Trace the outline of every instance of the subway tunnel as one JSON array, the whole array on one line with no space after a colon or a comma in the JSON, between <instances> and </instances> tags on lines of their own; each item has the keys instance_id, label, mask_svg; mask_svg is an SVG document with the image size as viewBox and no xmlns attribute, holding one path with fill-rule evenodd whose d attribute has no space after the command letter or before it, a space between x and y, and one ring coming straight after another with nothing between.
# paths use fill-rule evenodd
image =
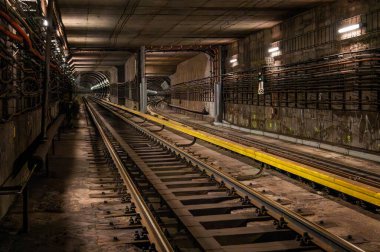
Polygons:
<instances>
[{"instance_id":1,"label":"subway tunnel","mask_svg":"<svg viewBox=\"0 0 380 252\"><path fill-rule=\"evenodd\" d=\"M191 0L111 0L107 1L51 0L1 0L0 14L0 251L247 251L380 251L380 2L376 0Z\"/></svg>"}]
</instances>

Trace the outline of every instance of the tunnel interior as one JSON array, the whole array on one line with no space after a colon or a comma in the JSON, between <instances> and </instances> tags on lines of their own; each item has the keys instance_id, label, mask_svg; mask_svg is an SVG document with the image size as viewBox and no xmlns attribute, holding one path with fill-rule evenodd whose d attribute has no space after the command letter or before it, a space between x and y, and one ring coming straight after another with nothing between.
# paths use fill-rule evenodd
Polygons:
<instances>
[{"instance_id":1,"label":"tunnel interior","mask_svg":"<svg viewBox=\"0 0 380 252\"><path fill-rule=\"evenodd\" d=\"M95 251L351 251L380 251L380 198L380 2L376 0L194 0L190 1L170 0L1 0L0 8L0 251Z\"/></svg>"}]
</instances>

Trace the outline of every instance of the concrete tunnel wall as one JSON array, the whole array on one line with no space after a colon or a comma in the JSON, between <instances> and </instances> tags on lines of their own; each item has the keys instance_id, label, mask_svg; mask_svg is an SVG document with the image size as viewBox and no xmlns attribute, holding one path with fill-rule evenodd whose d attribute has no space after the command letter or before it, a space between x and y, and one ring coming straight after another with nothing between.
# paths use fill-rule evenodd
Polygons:
<instances>
[{"instance_id":1,"label":"concrete tunnel wall","mask_svg":"<svg viewBox=\"0 0 380 252\"><path fill-rule=\"evenodd\" d=\"M376 32L352 39L333 41L333 37L338 32L331 28L336 24L351 17L358 19L357 15L364 13L370 13L380 9L380 2L372 0L362 0L356 1L340 0L334 3L320 6L296 16L270 29L266 29L255 33L228 46L228 54L226 62L227 72L236 71L263 66L267 64L268 56L268 50L272 42L281 41L304 36L309 32L326 29L332 29L331 33L322 33L312 41L324 40L333 42L319 45L312 44L307 48L300 48L292 52L276 57L273 64L278 65L300 62L340 53L380 47L380 40ZM294 137L326 142L375 151L380 151L380 112L313 109L248 105L244 104L225 103L224 121L246 128L286 135ZM380 18L364 20L367 16L363 15L361 22L365 24L368 32L380 25ZM234 55L238 55L239 65L235 67L231 66L228 59ZM370 100L376 101L376 94L368 94ZM346 91L346 97L350 97L351 93Z\"/></svg>"},{"instance_id":2,"label":"concrete tunnel wall","mask_svg":"<svg viewBox=\"0 0 380 252\"><path fill-rule=\"evenodd\" d=\"M181 83L204 78L211 76L211 71L210 56L204 53L201 53L196 56L178 64L176 71L173 75L170 76L171 81L171 85L174 86ZM184 100L183 100L171 98L171 104L177 106L197 111L201 111L204 109L208 112L211 117L215 117L215 109L214 102Z\"/></svg>"},{"instance_id":3,"label":"concrete tunnel wall","mask_svg":"<svg viewBox=\"0 0 380 252\"><path fill-rule=\"evenodd\" d=\"M136 55L134 54L129 57L124 66L125 68L125 81L128 83L133 83L133 82L137 77L137 62ZM130 84L126 86L126 95L125 104L122 104L129 108L139 107L139 103L138 101L134 101L132 96L133 88L139 88L137 87L132 87L132 84Z\"/></svg>"},{"instance_id":4,"label":"concrete tunnel wall","mask_svg":"<svg viewBox=\"0 0 380 252\"><path fill-rule=\"evenodd\" d=\"M14 167L16 158L20 156L20 154L24 152L39 135L41 131L41 109L39 108L15 117L10 121L0 124L0 129L2 141L0 141L0 185L9 186L13 186L20 185L27 174L27 169L22 169L19 173L15 173ZM4 216L9 207L12 203L14 199L15 195L7 195L3 196L0 196L0 219ZM58 115L59 111L58 102L50 105L49 112L49 118L51 122Z\"/></svg>"},{"instance_id":5,"label":"concrete tunnel wall","mask_svg":"<svg viewBox=\"0 0 380 252\"><path fill-rule=\"evenodd\" d=\"M114 103L125 106L129 108L139 108L139 103L137 99L133 94L137 95L136 94L136 89L140 88L136 84L137 70L137 66L136 55L132 54L126 61L123 65L116 69L116 74L119 78L115 81L111 82L110 87L110 93L109 100ZM127 83L124 85L120 84Z\"/></svg>"},{"instance_id":6,"label":"concrete tunnel wall","mask_svg":"<svg viewBox=\"0 0 380 252\"><path fill-rule=\"evenodd\" d=\"M111 87L111 89L114 84L115 86L118 81L118 68L116 67L110 67L108 70L109 76L108 76ZM114 103L118 103L118 97L116 92L116 95L110 95L109 100Z\"/></svg>"},{"instance_id":7,"label":"concrete tunnel wall","mask_svg":"<svg viewBox=\"0 0 380 252\"><path fill-rule=\"evenodd\" d=\"M368 31L379 25L380 19L366 20L366 16L358 17L359 14L367 14L380 9L380 4L377 0L359 1L339 0L333 3L319 6L289 19L274 27L256 32L227 46L226 72L230 72L256 68L266 65L283 65L310 60L344 52L357 51L380 47L380 40L376 33L349 39L334 41L337 31L332 28L334 25L352 21L359 21L365 24ZM242 104L225 103L223 119L232 124L246 128L279 134L342 145L375 151L380 151L380 112L329 110L323 109L262 106ZM174 74L170 76L172 87L180 83L210 76L210 66L209 57L205 54L200 54L179 64ZM298 45L296 49L289 53L285 53L276 57L271 61L267 50L278 41L283 41L306 37L312 32L324 30L331 31L318 33L315 38L306 42L307 46ZM214 106L212 102L195 101L172 99L171 104L190 109L201 111L205 108L210 114L210 116L214 116ZM126 80L131 80L135 75L135 59L132 55L125 64L126 70ZM132 108L139 105L130 99L126 99L125 106ZM229 63L229 59L235 55L238 59L238 65L234 67ZM375 101L378 97L369 93L368 98ZM352 94L346 93L347 98Z\"/></svg>"},{"instance_id":8,"label":"concrete tunnel wall","mask_svg":"<svg viewBox=\"0 0 380 252\"><path fill-rule=\"evenodd\" d=\"M176 85L181 83L204 78L212 76L211 75L210 57L207 54L201 53L194 57L182 62L177 65L176 72L170 76L171 81L171 85ZM126 107L131 108L138 107L139 105L138 101L135 101L132 94L136 90L133 90L137 88L134 83L136 76L137 72L136 65L136 55L131 55L128 59L124 65L125 78L125 82L132 82L131 84L127 84L125 88L125 99L121 105L125 105ZM201 111L205 108L209 112L210 116L214 116L214 102L190 101L186 100L180 101L177 99L172 99L171 102L174 105L194 110ZM118 95L120 99L120 95L115 92L111 93L110 100L112 102L120 104L118 97ZM116 84L111 84L111 86L115 86L113 90L116 90Z\"/></svg>"},{"instance_id":9,"label":"concrete tunnel wall","mask_svg":"<svg viewBox=\"0 0 380 252\"><path fill-rule=\"evenodd\" d=\"M310 10L290 18L270 29L263 29L233 43L227 46L227 59L230 59L233 55L237 56L239 64L235 67L226 60L226 72L238 71L250 68L260 67L267 64L269 56L268 49L272 46L279 46L275 42L279 42L280 49L284 46L283 42L297 38L301 40L306 40L297 43L291 52L276 57L273 64L278 65L282 65L299 62L345 52L356 51L367 49L380 47L380 40L376 32L370 35L371 30L378 26L380 21L375 12L380 9L380 2L376 0L339 0L330 4L321 5ZM339 39L337 30L333 27L337 23L339 27L350 23L360 23L364 24L363 35L352 39ZM365 14L374 13L375 17L367 20ZM309 34L318 30L317 34Z\"/></svg>"}]
</instances>

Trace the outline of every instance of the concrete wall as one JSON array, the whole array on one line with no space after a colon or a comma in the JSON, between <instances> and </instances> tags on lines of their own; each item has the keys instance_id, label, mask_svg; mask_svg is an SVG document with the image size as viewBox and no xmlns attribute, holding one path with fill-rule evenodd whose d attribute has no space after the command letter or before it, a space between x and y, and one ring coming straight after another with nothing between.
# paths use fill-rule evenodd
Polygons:
<instances>
[{"instance_id":1,"label":"concrete wall","mask_svg":"<svg viewBox=\"0 0 380 252\"><path fill-rule=\"evenodd\" d=\"M22 114L13 118L13 120L0 124L1 139L0 144L0 185L7 186L20 185L25 177L27 176L27 169L22 169L21 172L14 176L12 176L14 163L17 157L28 148L33 141L37 138L41 131L41 109L38 109ZM0 218L4 216L9 207L13 201L14 196L0 196ZM58 102L50 107L49 114L51 119L56 117L58 113Z\"/></svg>"},{"instance_id":2,"label":"concrete wall","mask_svg":"<svg viewBox=\"0 0 380 252\"><path fill-rule=\"evenodd\" d=\"M171 81L171 85L175 88L175 86L182 83L205 78L211 76L211 69L210 58L208 54L201 53L196 56L178 64L176 71L173 75L170 76ZM201 111L206 110L212 118L215 114L214 107L214 102L203 101L184 99L181 100L172 98L171 100L171 104L177 106L185 108L196 111ZM192 92L190 87L188 92Z\"/></svg>"},{"instance_id":3,"label":"concrete wall","mask_svg":"<svg viewBox=\"0 0 380 252\"><path fill-rule=\"evenodd\" d=\"M275 63L283 65L322 57L328 55L380 47L380 39L378 39L378 31L380 24L380 19L377 12L380 8L380 2L377 0L337 0L336 2L329 4L322 5L291 18L269 29L262 30L254 33L228 46L228 60L234 55L238 55L238 66L232 66L227 59L226 67L227 72L242 70L259 66L266 65L270 59L270 55L267 50L273 45L279 46L281 50L281 54L274 58ZM350 39L342 39L341 35L336 31L341 27L351 23L361 23L365 25L361 30L361 36Z\"/></svg>"},{"instance_id":4,"label":"concrete wall","mask_svg":"<svg viewBox=\"0 0 380 252\"><path fill-rule=\"evenodd\" d=\"M125 81L131 81L136 77L137 71L136 61L136 57L135 55L131 55L126 62L124 66L125 68Z\"/></svg>"},{"instance_id":5,"label":"concrete wall","mask_svg":"<svg viewBox=\"0 0 380 252\"><path fill-rule=\"evenodd\" d=\"M232 124L247 128L281 134L291 136L298 138L309 139L316 141L328 142L375 151L380 151L380 123L379 118L380 114L376 112L359 113L355 112L340 112L329 110L303 109L291 108L277 108L227 103L225 107L227 111L224 119Z\"/></svg>"},{"instance_id":6,"label":"concrete wall","mask_svg":"<svg viewBox=\"0 0 380 252\"><path fill-rule=\"evenodd\" d=\"M130 84L130 82L134 81L136 77L137 71L136 59L136 55L131 55L127 60L123 66L117 68L118 72L117 71L118 79L118 83L112 82L111 83L109 100L114 103L121 105L125 105L125 106L130 108L134 108L139 106L139 102L133 100L132 92L135 92L137 87L133 84ZM123 74L123 76L120 75Z\"/></svg>"},{"instance_id":7,"label":"concrete wall","mask_svg":"<svg viewBox=\"0 0 380 252\"><path fill-rule=\"evenodd\" d=\"M109 77L108 75L110 83L117 83L118 81L118 71L117 67L110 67L108 71L109 75Z\"/></svg>"},{"instance_id":8,"label":"concrete wall","mask_svg":"<svg viewBox=\"0 0 380 252\"><path fill-rule=\"evenodd\" d=\"M380 17L378 11L380 7L380 2L375 0L339 0L334 3L320 6L292 18L272 28L257 32L228 46L226 65L227 72L242 70L268 65L284 65L297 62L302 62L344 52L359 51L365 49L380 48L380 40L378 34L380 30ZM296 137L341 144L350 147L355 147L375 151L380 151L380 113L378 112L312 109L266 106L226 103L225 108L224 119L229 122L238 126L289 135ZM337 31L339 27L358 22L366 25L359 31L362 35L349 39L343 39ZM268 49L272 46L279 46L281 52L277 56L269 57ZM229 63L229 59L238 54L238 65L234 67Z\"/></svg>"},{"instance_id":9,"label":"concrete wall","mask_svg":"<svg viewBox=\"0 0 380 252\"><path fill-rule=\"evenodd\" d=\"M137 62L136 55L131 55L133 56L130 56L125 64L125 78L126 82L132 82L137 76ZM133 100L132 95L133 89L139 87L133 87L130 83L126 88L126 96L125 103L124 105L129 108L134 108L138 109L139 105L139 102Z\"/></svg>"},{"instance_id":10,"label":"concrete wall","mask_svg":"<svg viewBox=\"0 0 380 252\"><path fill-rule=\"evenodd\" d=\"M210 57L203 53L201 53L196 56L180 63L177 66L176 72L172 75L170 77L171 81L171 85L175 85L181 83L190 81L207 77L210 77L211 73L210 61Z\"/></svg>"},{"instance_id":11,"label":"concrete wall","mask_svg":"<svg viewBox=\"0 0 380 252\"><path fill-rule=\"evenodd\" d=\"M176 72L170 76L171 81L171 85L176 85L181 83L204 78L211 76L210 58L207 54L201 53L196 56L177 65ZM139 104L136 98L137 97L133 97L137 90L135 89L139 87L135 85L135 80L137 72L136 63L136 55L132 55L126 62L124 66L125 78L125 82L133 82L131 85L127 84L125 92L126 96L125 103L124 105L130 108L138 108ZM213 102L199 101L186 100L180 101L172 98L172 104L194 110L201 111L205 108L212 116L214 113L214 107ZM117 91L114 91L115 94L110 96L110 101L116 103L120 100L116 96ZM147 72L152 70L146 69ZM116 90L116 87L113 88Z\"/></svg>"}]
</instances>

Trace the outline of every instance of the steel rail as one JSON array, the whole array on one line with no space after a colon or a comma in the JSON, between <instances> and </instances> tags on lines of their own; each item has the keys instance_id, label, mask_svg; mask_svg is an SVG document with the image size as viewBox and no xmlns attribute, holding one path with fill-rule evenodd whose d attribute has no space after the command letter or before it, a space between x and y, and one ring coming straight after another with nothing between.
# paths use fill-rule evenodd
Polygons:
<instances>
[{"instance_id":1,"label":"steel rail","mask_svg":"<svg viewBox=\"0 0 380 252\"><path fill-rule=\"evenodd\" d=\"M160 115L179 122L205 132L211 133L229 140L235 141L241 144L244 144L250 147L254 147L259 148L268 153L274 154L304 164L342 176L350 179L354 178L355 181L361 182L375 187L380 188L380 179L376 173L361 170L357 168L348 166L324 159L305 153L301 154L293 153L283 147L271 145L259 140L251 140L244 137L233 132L224 132L218 129L212 129L206 126L190 122L186 120L175 118L167 113L157 112L157 108L153 110Z\"/></svg>"},{"instance_id":2,"label":"steel rail","mask_svg":"<svg viewBox=\"0 0 380 252\"><path fill-rule=\"evenodd\" d=\"M227 174L201 161L160 137L123 116L112 108L111 105L102 103L98 100L93 100L98 104L105 108L113 114L125 122L131 125L152 139L155 139L170 149L174 151L183 157L189 162L191 162L203 168L211 176L212 174L219 183L223 182L227 187L234 188L242 197L246 196L257 206L263 206L267 211L269 215L278 220L282 218L288 223L288 227L302 235L306 233L312 238L312 242L316 244L327 251L365 251L358 247L339 237L329 232L318 225L287 209L280 204L255 191L251 188L231 177Z\"/></svg>"},{"instance_id":3,"label":"steel rail","mask_svg":"<svg viewBox=\"0 0 380 252\"><path fill-rule=\"evenodd\" d=\"M305 153L301 154L294 153L283 147L277 146L273 147L272 145L259 140L251 140L244 137L233 132L227 132L227 133L217 129L212 129L206 126L191 122L183 119L175 118L172 116L165 113L161 113L157 112L157 109L152 109L156 112L151 112L152 115L158 113L158 116L165 117L191 127L195 129L203 131L238 143L247 145L249 147L253 147L258 148L268 153L276 155L313 167L344 177L348 179L356 181L375 187L380 188L380 178L378 178L378 174L368 171L364 171L358 168L348 166Z\"/></svg>"},{"instance_id":4,"label":"steel rail","mask_svg":"<svg viewBox=\"0 0 380 252\"><path fill-rule=\"evenodd\" d=\"M155 244L155 248L160 252L174 252L174 250L170 244L158 223L147 205L144 200L137 187L134 183L131 177L125 169L122 161L114 149L111 142L106 135L102 127L98 121L99 115L87 101L85 103L89 113L97 129L119 172L125 184L129 190L136 204L136 208L140 210L139 212L143 215L142 221L145 227L147 227L148 234L151 242Z\"/></svg>"},{"instance_id":5,"label":"steel rail","mask_svg":"<svg viewBox=\"0 0 380 252\"><path fill-rule=\"evenodd\" d=\"M159 114L159 115L184 124L202 131L222 137L229 140L238 142L240 144L244 144L250 147L253 147L261 149L266 152L286 158L307 165L329 172L339 175L348 179L350 179L375 187L380 188L380 178L377 178L378 174L368 171L364 171L357 168L344 165L328 160L310 155L306 153L301 155L301 154L294 153L282 147L278 146L274 147L271 145L258 140L253 140L247 139L233 132L229 132L227 133L217 129L212 129L203 125L198 124L186 121L187 120L176 118L175 120L173 116L163 113Z\"/></svg>"},{"instance_id":6,"label":"steel rail","mask_svg":"<svg viewBox=\"0 0 380 252\"><path fill-rule=\"evenodd\" d=\"M160 125L164 125L171 129L221 147L242 155L264 163L303 178L314 182L358 199L372 204L376 206L380 206L380 193L377 188L355 181L343 177L330 172L322 171L311 166L306 165L284 158L280 158L272 154L266 153L256 148L243 145L227 139L223 138L198 130L196 130L191 127L172 120L164 119L142 113L122 106L98 99L102 104L107 104L115 109L124 111L141 118L145 118L149 121Z\"/></svg>"}]
</instances>

